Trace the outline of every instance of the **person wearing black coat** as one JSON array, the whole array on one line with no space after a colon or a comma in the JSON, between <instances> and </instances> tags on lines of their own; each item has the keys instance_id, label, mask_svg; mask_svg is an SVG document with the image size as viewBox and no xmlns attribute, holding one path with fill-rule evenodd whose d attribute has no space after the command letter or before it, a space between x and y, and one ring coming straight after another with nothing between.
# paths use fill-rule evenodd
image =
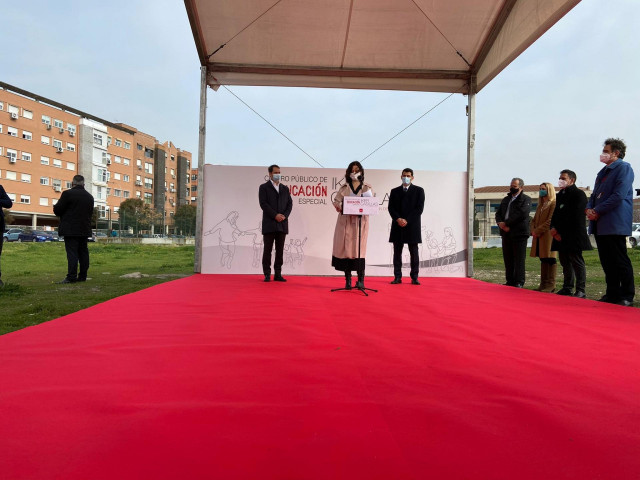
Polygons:
<instances>
[{"instance_id":1,"label":"person wearing black coat","mask_svg":"<svg viewBox=\"0 0 640 480\"><path fill-rule=\"evenodd\" d=\"M86 282L89 265L88 237L92 236L91 222L94 206L94 197L84 189L84 177L80 175L75 175L72 180L72 188L64 191L53 208L54 214L60 218L58 232L59 236L64 238L68 264L68 273L62 283Z\"/></svg>"},{"instance_id":2,"label":"person wearing black coat","mask_svg":"<svg viewBox=\"0 0 640 480\"><path fill-rule=\"evenodd\" d=\"M418 244L422 243L421 232L421 216L424 210L425 196L424 189L411 183L414 177L412 168L405 168L401 174L402 185L391 190L389 201L388 210L392 220L389 242L393 242L394 252L393 258L394 270L394 280L390 283L395 284L401 283L402 273L402 253L404 244L407 244L410 254L410 263L411 267L410 274L412 284L419 285L418 277L419 271L419 255Z\"/></svg>"},{"instance_id":3,"label":"person wearing black coat","mask_svg":"<svg viewBox=\"0 0 640 480\"><path fill-rule=\"evenodd\" d=\"M510 192L502 201L495 215L496 221L500 229L502 240L503 258L505 266L506 285L521 288L525 285L525 264L527 240L530 234L529 224L530 222L531 198L523 193L524 181L519 178L513 178L510 185Z\"/></svg>"},{"instance_id":4,"label":"person wearing black coat","mask_svg":"<svg viewBox=\"0 0 640 480\"><path fill-rule=\"evenodd\" d=\"M592 248L586 229L586 216L585 211L587 203L586 194L575 185L576 173L570 170L562 170L559 179L559 185L561 189L556 196L556 208L551 220L550 229L553 239L551 250L559 252L559 259L563 269L564 280L562 289L556 292L560 295L570 295L580 298L586 298L585 290L586 280L586 267L582 254L582 250L591 250ZM576 288L575 294L573 291L574 283Z\"/></svg>"},{"instance_id":5,"label":"person wearing black coat","mask_svg":"<svg viewBox=\"0 0 640 480\"><path fill-rule=\"evenodd\" d=\"M280 168L276 165L272 165L268 168L269 180L260 186L258 194L260 206L263 212L262 221L262 229L264 248L262 262L265 283L269 282L271 273L271 253L275 241L274 281L286 282L281 273L283 261L283 254L286 235L288 234L288 219L292 209L292 201L289 188L280 182L281 178Z\"/></svg>"},{"instance_id":6,"label":"person wearing black coat","mask_svg":"<svg viewBox=\"0 0 640 480\"><path fill-rule=\"evenodd\" d=\"M11 199L7 194L1 184L0 186L0 233L4 234L5 224L5 220L4 215L3 208L10 208L14 205ZM1 256L4 238L3 235L0 239L0 258ZM0 287L4 286L4 284L0 278ZM0 271L0 276L1 278L1 269Z\"/></svg>"}]
</instances>

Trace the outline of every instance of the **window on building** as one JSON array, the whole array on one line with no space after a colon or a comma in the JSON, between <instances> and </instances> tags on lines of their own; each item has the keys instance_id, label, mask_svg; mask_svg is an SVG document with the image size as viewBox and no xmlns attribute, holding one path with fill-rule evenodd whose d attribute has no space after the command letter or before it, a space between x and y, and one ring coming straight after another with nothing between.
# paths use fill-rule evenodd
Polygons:
<instances>
[{"instance_id":1,"label":"window on building","mask_svg":"<svg viewBox=\"0 0 640 480\"><path fill-rule=\"evenodd\" d=\"M138 168L138 169L142 169L142 161L139 159L136 160L136 164Z\"/></svg>"},{"instance_id":2,"label":"window on building","mask_svg":"<svg viewBox=\"0 0 640 480\"><path fill-rule=\"evenodd\" d=\"M21 195L20 198L20 203L23 204L30 204L30 195Z\"/></svg>"},{"instance_id":3,"label":"window on building","mask_svg":"<svg viewBox=\"0 0 640 480\"><path fill-rule=\"evenodd\" d=\"M44 165L49 165L50 161L49 157L41 156L41 164Z\"/></svg>"},{"instance_id":4,"label":"window on building","mask_svg":"<svg viewBox=\"0 0 640 480\"><path fill-rule=\"evenodd\" d=\"M0 102L0 110L1 112L4 108L4 106L3 102Z\"/></svg>"},{"instance_id":5,"label":"window on building","mask_svg":"<svg viewBox=\"0 0 640 480\"><path fill-rule=\"evenodd\" d=\"M32 139L32 133L27 131L23 131L22 137L23 139L31 141Z\"/></svg>"},{"instance_id":6,"label":"window on building","mask_svg":"<svg viewBox=\"0 0 640 480\"><path fill-rule=\"evenodd\" d=\"M191 187L191 191L193 192L197 192L197 186L195 185Z\"/></svg>"},{"instance_id":7,"label":"window on building","mask_svg":"<svg viewBox=\"0 0 640 480\"><path fill-rule=\"evenodd\" d=\"M485 204L483 203L476 203L475 206L475 210L476 214L484 214L485 212Z\"/></svg>"},{"instance_id":8,"label":"window on building","mask_svg":"<svg viewBox=\"0 0 640 480\"><path fill-rule=\"evenodd\" d=\"M135 184L141 186L142 184L142 177L140 175L136 175L136 180Z\"/></svg>"},{"instance_id":9,"label":"window on building","mask_svg":"<svg viewBox=\"0 0 640 480\"><path fill-rule=\"evenodd\" d=\"M8 112L10 113L19 114L19 107L9 104L8 105Z\"/></svg>"},{"instance_id":10,"label":"window on building","mask_svg":"<svg viewBox=\"0 0 640 480\"><path fill-rule=\"evenodd\" d=\"M49 184L49 177L40 177L40 184L44 186L48 186Z\"/></svg>"},{"instance_id":11,"label":"window on building","mask_svg":"<svg viewBox=\"0 0 640 480\"><path fill-rule=\"evenodd\" d=\"M5 174L5 178L8 180L17 180L17 176L16 172L12 171L6 171Z\"/></svg>"},{"instance_id":12,"label":"window on building","mask_svg":"<svg viewBox=\"0 0 640 480\"><path fill-rule=\"evenodd\" d=\"M125 198L129 198L130 194L130 192L125 190L124 192L123 190L123 197Z\"/></svg>"},{"instance_id":13,"label":"window on building","mask_svg":"<svg viewBox=\"0 0 640 480\"><path fill-rule=\"evenodd\" d=\"M23 161L26 161L31 162L32 158L32 157L31 153L23 151L21 157Z\"/></svg>"},{"instance_id":14,"label":"window on building","mask_svg":"<svg viewBox=\"0 0 640 480\"><path fill-rule=\"evenodd\" d=\"M114 189L114 196L119 197L123 196L122 195L122 190L118 189Z\"/></svg>"},{"instance_id":15,"label":"window on building","mask_svg":"<svg viewBox=\"0 0 640 480\"><path fill-rule=\"evenodd\" d=\"M153 164L148 162L145 162L145 173L149 174L153 174Z\"/></svg>"},{"instance_id":16,"label":"window on building","mask_svg":"<svg viewBox=\"0 0 640 480\"><path fill-rule=\"evenodd\" d=\"M21 182L26 183L31 183L31 176L30 174L22 173L21 176Z\"/></svg>"},{"instance_id":17,"label":"window on building","mask_svg":"<svg viewBox=\"0 0 640 480\"><path fill-rule=\"evenodd\" d=\"M111 162L111 155L108 153L103 151L101 154L102 156L102 164L105 165L109 165Z\"/></svg>"},{"instance_id":18,"label":"window on building","mask_svg":"<svg viewBox=\"0 0 640 480\"><path fill-rule=\"evenodd\" d=\"M116 173L118 172L114 173L114 179L117 180L121 180L121 176L120 173Z\"/></svg>"},{"instance_id":19,"label":"window on building","mask_svg":"<svg viewBox=\"0 0 640 480\"><path fill-rule=\"evenodd\" d=\"M8 126L7 129L7 133L8 135L13 137L17 137L18 133L18 129L13 127Z\"/></svg>"},{"instance_id":20,"label":"window on building","mask_svg":"<svg viewBox=\"0 0 640 480\"><path fill-rule=\"evenodd\" d=\"M16 194L7 192L8 197L12 200L11 201L15 203L16 201Z\"/></svg>"},{"instance_id":21,"label":"window on building","mask_svg":"<svg viewBox=\"0 0 640 480\"><path fill-rule=\"evenodd\" d=\"M53 179L52 182L52 187L53 185L54 189L56 188L61 188L61 180L59 179ZM70 188L70 186L66 187L69 188Z\"/></svg>"},{"instance_id":22,"label":"window on building","mask_svg":"<svg viewBox=\"0 0 640 480\"><path fill-rule=\"evenodd\" d=\"M71 162L66 162L66 166L67 170L74 171L75 171L75 164Z\"/></svg>"},{"instance_id":23,"label":"window on building","mask_svg":"<svg viewBox=\"0 0 640 480\"><path fill-rule=\"evenodd\" d=\"M171 161L175 161L175 156L173 155L171 155Z\"/></svg>"},{"instance_id":24,"label":"window on building","mask_svg":"<svg viewBox=\"0 0 640 480\"><path fill-rule=\"evenodd\" d=\"M153 150L145 147L144 152L144 156L147 158L153 158Z\"/></svg>"},{"instance_id":25,"label":"window on building","mask_svg":"<svg viewBox=\"0 0 640 480\"><path fill-rule=\"evenodd\" d=\"M107 188L107 192L106 193L107 197L111 195L111 188Z\"/></svg>"},{"instance_id":26,"label":"window on building","mask_svg":"<svg viewBox=\"0 0 640 480\"><path fill-rule=\"evenodd\" d=\"M191 180L193 181L197 181L197 174L193 174L192 176L191 174Z\"/></svg>"},{"instance_id":27,"label":"window on building","mask_svg":"<svg viewBox=\"0 0 640 480\"><path fill-rule=\"evenodd\" d=\"M96 181L101 182L105 182L105 183L109 181L110 174L107 170L102 168L98 168L97 171Z\"/></svg>"},{"instance_id":28,"label":"window on building","mask_svg":"<svg viewBox=\"0 0 640 480\"><path fill-rule=\"evenodd\" d=\"M121 139L116 138L115 141L115 146L120 147L122 146L122 143Z\"/></svg>"},{"instance_id":29,"label":"window on building","mask_svg":"<svg viewBox=\"0 0 640 480\"><path fill-rule=\"evenodd\" d=\"M141 151L143 149L142 145L138 143L137 146L137 150Z\"/></svg>"},{"instance_id":30,"label":"window on building","mask_svg":"<svg viewBox=\"0 0 640 480\"><path fill-rule=\"evenodd\" d=\"M58 168L62 168L62 161L58 159L53 159L53 166Z\"/></svg>"},{"instance_id":31,"label":"window on building","mask_svg":"<svg viewBox=\"0 0 640 480\"><path fill-rule=\"evenodd\" d=\"M500 203L493 203L491 204L490 205L490 213L494 213L499 209L500 205Z\"/></svg>"},{"instance_id":32,"label":"window on building","mask_svg":"<svg viewBox=\"0 0 640 480\"><path fill-rule=\"evenodd\" d=\"M141 198L141 191L136 191L136 198Z\"/></svg>"},{"instance_id":33,"label":"window on building","mask_svg":"<svg viewBox=\"0 0 640 480\"><path fill-rule=\"evenodd\" d=\"M55 139L53 139L53 145L54 147L62 149L63 145L61 140Z\"/></svg>"},{"instance_id":34,"label":"window on building","mask_svg":"<svg viewBox=\"0 0 640 480\"><path fill-rule=\"evenodd\" d=\"M123 181L125 182L129 182L130 180L130 176L128 175L123 175Z\"/></svg>"},{"instance_id":35,"label":"window on building","mask_svg":"<svg viewBox=\"0 0 640 480\"><path fill-rule=\"evenodd\" d=\"M65 181L65 188L68 189L72 188L72 182L70 181Z\"/></svg>"},{"instance_id":36,"label":"window on building","mask_svg":"<svg viewBox=\"0 0 640 480\"><path fill-rule=\"evenodd\" d=\"M535 203L532 202L531 206L531 210L530 211L534 213L535 213L535 212L537 208L538 204L537 202Z\"/></svg>"},{"instance_id":37,"label":"window on building","mask_svg":"<svg viewBox=\"0 0 640 480\"><path fill-rule=\"evenodd\" d=\"M41 143L46 145L50 145L50 137L46 136L41 136Z\"/></svg>"},{"instance_id":38,"label":"window on building","mask_svg":"<svg viewBox=\"0 0 640 480\"><path fill-rule=\"evenodd\" d=\"M64 122L58 119L54 119L54 127L60 128L64 129Z\"/></svg>"},{"instance_id":39,"label":"window on building","mask_svg":"<svg viewBox=\"0 0 640 480\"><path fill-rule=\"evenodd\" d=\"M116 156L113 157L115 163L116 163L120 164L122 161L121 157L116 155Z\"/></svg>"},{"instance_id":40,"label":"window on building","mask_svg":"<svg viewBox=\"0 0 640 480\"><path fill-rule=\"evenodd\" d=\"M67 147L65 148L69 151L76 151L76 147L75 144L67 142Z\"/></svg>"},{"instance_id":41,"label":"window on building","mask_svg":"<svg viewBox=\"0 0 640 480\"><path fill-rule=\"evenodd\" d=\"M128 166L130 165L130 159L126 158L123 158L123 165Z\"/></svg>"},{"instance_id":42,"label":"window on building","mask_svg":"<svg viewBox=\"0 0 640 480\"><path fill-rule=\"evenodd\" d=\"M42 122L43 124L50 125L51 123L51 118L49 116L43 115L42 116Z\"/></svg>"},{"instance_id":43,"label":"window on building","mask_svg":"<svg viewBox=\"0 0 640 480\"><path fill-rule=\"evenodd\" d=\"M7 157L8 157L10 162L13 163L15 163L17 159L17 151L12 149L6 149Z\"/></svg>"},{"instance_id":44,"label":"window on building","mask_svg":"<svg viewBox=\"0 0 640 480\"><path fill-rule=\"evenodd\" d=\"M173 178L175 178L175 170L173 169L171 169L170 172Z\"/></svg>"},{"instance_id":45,"label":"window on building","mask_svg":"<svg viewBox=\"0 0 640 480\"><path fill-rule=\"evenodd\" d=\"M145 177L144 182L145 189L146 188L150 189L153 188L153 183L151 179Z\"/></svg>"},{"instance_id":46,"label":"window on building","mask_svg":"<svg viewBox=\"0 0 640 480\"><path fill-rule=\"evenodd\" d=\"M149 193L145 192L144 196L144 200L145 204L150 204L152 203L152 199L153 197L151 193Z\"/></svg>"},{"instance_id":47,"label":"window on building","mask_svg":"<svg viewBox=\"0 0 640 480\"><path fill-rule=\"evenodd\" d=\"M43 206L48 206L49 204L49 200L48 198L40 197L39 202L40 205Z\"/></svg>"},{"instance_id":48,"label":"window on building","mask_svg":"<svg viewBox=\"0 0 640 480\"><path fill-rule=\"evenodd\" d=\"M97 133L94 132L93 137L93 141L94 145L97 145L102 146L103 144L103 137L101 134Z\"/></svg>"},{"instance_id":49,"label":"window on building","mask_svg":"<svg viewBox=\"0 0 640 480\"><path fill-rule=\"evenodd\" d=\"M3 128L1 124L0 125L0 135L3 131Z\"/></svg>"},{"instance_id":50,"label":"window on building","mask_svg":"<svg viewBox=\"0 0 640 480\"><path fill-rule=\"evenodd\" d=\"M69 133L71 136L75 136L76 132L76 126L71 124L68 124L67 127L67 129Z\"/></svg>"},{"instance_id":51,"label":"window on building","mask_svg":"<svg viewBox=\"0 0 640 480\"><path fill-rule=\"evenodd\" d=\"M124 142L124 148L128 150L130 150L131 146L132 145L128 142Z\"/></svg>"},{"instance_id":52,"label":"window on building","mask_svg":"<svg viewBox=\"0 0 640 480\"><path fill-rule=\"evenodd\" d=\"M99 216L102 220L103 219L107 217L107 207L104 205L98 205Z\"/></svg>"},{"instance_id":53,"label":"window on building","mask_svg":"<svg viewBox=\"0 0 640 480\"><path fill-rule=\"evenodd\" d=\"M29 119L33 119L33 112L29 110L24 109L23 112L23 117Z\"/></svg>"},{"instance_id":54,"label":"window on building","mask_svg":"<svg viewBox=\"0 0 640 480\"><path fill-rule=\"evenodd\" d=\"M106 200L106 188L101 186L97 186L97 199L102 201Z\"/></svg>"},{"instance_id":55,"label":"window on building","mask_svg":"<svg viewBox=\"0 0 640 480\"><path fill-rule=\"evenodd\" d=\"M111 136L107 136L107 146L110 146L112 143L112 138Z\"/></svg>"}]
</instances>

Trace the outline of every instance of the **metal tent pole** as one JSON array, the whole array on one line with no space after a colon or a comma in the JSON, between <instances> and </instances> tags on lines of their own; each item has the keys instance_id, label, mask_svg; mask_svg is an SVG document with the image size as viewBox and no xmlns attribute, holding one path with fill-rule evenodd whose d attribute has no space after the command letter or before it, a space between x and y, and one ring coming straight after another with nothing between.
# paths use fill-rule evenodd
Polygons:
<instances>
[{"instance_id":1,"label":"metal tent pole","mask_svg":"<svg viewBox=\"0 0 640 480\"><path fill-rule=\"evenodd\" d=\"M467 212L468 216L467 235L467 277L473 277L474 273L473 262L474 204L474 173L475 151L475 120L476 98L476 77L474 74L470 79L469 85L467 113L468 117L467 162L468 185L467 198Z\"/></svg>"},{"instance_id":2,"label":"metal tent pole","mask_svg":"<svg viewBox=\"0 0 640 480\"><path fill-rule=\"evenodd\" d=\"M205 145L206 139L206 116L207 94L207 66L201 66L201 83L200 102L199 125L198 165L197 205L196 218L195 248L194 269L194 273L201 273L202 253L202 232L203 218L204 184Z\"/></svg>"}]
</instances>

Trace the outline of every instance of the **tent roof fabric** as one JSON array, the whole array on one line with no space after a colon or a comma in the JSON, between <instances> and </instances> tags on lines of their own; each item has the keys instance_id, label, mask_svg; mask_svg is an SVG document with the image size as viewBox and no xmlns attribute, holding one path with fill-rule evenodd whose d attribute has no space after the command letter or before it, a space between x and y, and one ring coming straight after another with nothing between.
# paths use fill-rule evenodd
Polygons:
<instances>
[{"instance_id":1,"label":"tent roof fabric","mask_svg":"<svg viewBox=\"0 0 640 480\"><path fill-rule=\"evenodd\" d=\"M201 63L207 66L209 85L293 86L406 90L469 93L471 84L477 92L581 0L184 0Z\"/></svg>"}]
</instances>

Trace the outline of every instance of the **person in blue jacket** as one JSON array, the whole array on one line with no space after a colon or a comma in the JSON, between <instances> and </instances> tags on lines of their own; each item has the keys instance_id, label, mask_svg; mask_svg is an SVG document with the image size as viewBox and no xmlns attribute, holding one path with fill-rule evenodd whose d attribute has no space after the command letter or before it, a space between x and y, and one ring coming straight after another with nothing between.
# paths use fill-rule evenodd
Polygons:
<instances>
[{"instance_id":1,"label":"person in blue jacket","mask_svg":"<svg viewBox=\"0 0 640 480\"><path fill-rule=\"evenodd\" d=\"M635 292L632 264L627 254L626 239L631 234L633 215L633 190L634 172L629 163L623 161L626 151L626 146L622 140L617 138L609 138L605 141L600 160L605 165L597 175L593 191L585 211L590 222L589 233L595 235L600 261L605 274L606 293L599 301L628 306L632 305Z\"/></svg>"}]
</instances>

